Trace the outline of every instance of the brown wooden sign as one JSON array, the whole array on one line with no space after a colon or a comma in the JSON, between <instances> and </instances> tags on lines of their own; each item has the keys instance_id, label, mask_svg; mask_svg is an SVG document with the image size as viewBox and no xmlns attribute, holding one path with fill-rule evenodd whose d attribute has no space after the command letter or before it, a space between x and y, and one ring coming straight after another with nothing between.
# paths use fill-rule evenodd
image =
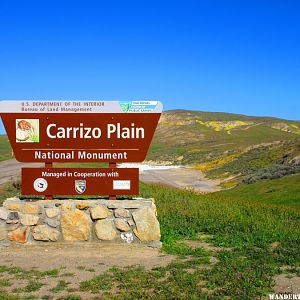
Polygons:
<instances>
[{"instance_id":1,"label":"brown wooden sign","mask_svg":"<svg viewBox=\"0 0 300 300\"><path fill-rule=\"evenodd\" d=\"M21 162L44 162L46 168L22 169L22 195L46 195L46 199L52 199L52 195L109 195L111 199L116 199L116 195L138 195L139 179L138 169L122 169L116 168L116 162L144 162L162 111L162 104L157 101L132 101L128 102L110 101L47 101L0 101L0 114L2 119L16 159ZM68 169L52 168L52 162L109 162L110 168L106 169Z\"/></svg>"},{"instance_id":2,"label":"brown wooden sign","mask_svg":"<svg viewBox=\"0 0 300 300\"><path fill-rule=\"evenodd\" d=\"M126 103L117 102L62 101L36 101L32 102L18 101L0 101L0 111L2 119L16 158L19 162L65 162L69 161L78 162L142 162L145 158L161 114L162 106L160 102L154 101L134 101Z\"/></svg>"},{"instance_id":3,"label":"brown wooden sign","mask_svg":"<svg viewBox=\"0 0 300 300\"><path fill-rule=\"evenodd\" d=\"M139 195L139 168L22 168L22 195L106 195Z\"/></svg>"}]
</instances>

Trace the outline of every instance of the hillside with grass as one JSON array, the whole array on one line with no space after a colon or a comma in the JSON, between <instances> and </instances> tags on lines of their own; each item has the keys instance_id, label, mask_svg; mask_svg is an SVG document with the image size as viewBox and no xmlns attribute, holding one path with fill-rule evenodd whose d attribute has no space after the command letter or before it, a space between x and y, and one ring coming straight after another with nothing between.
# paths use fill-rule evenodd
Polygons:
<instances>
[{"instance_id":1,"label":"hillside with grass","mask_svg":"<svg viewBox=\"0 0 300 300\"><path fill-rule=\"evenodd\" d=\"M0 161L6 160L11 158L11 149L7 136L3 135L0 135Z\"/></svg>"},{"instance_id":2,"label":"hillside with grass","mask_svg":"<svg viewBox=\"0 0 300 300\"><path fill-rule=\"evenodd\" d=\"M299 172L300 158L300 122L268 117L254 117L236 114L203 112L179 110L174 110L163 113L148 155L148 160L158 161L170 164L178 164L191 166L205 173L210 178L231 178L233 179L224 183L225 187L241 182L249 183L268 178L272 179Z\"/></svg>"}]
</instances>

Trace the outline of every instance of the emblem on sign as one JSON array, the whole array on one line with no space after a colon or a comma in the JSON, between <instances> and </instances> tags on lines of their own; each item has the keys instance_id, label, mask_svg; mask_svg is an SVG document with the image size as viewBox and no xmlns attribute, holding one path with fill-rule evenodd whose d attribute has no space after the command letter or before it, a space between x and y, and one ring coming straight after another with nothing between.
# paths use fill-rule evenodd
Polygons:
<instances>
[{"instance_id":1,"label":"emblem on sign","mask_svg":"<svg viewBox=\"0 0 300 300\"><path fill-rule=\"evenodd\" d=\"M131 107L131 102L121 102L119 103L121 108L123 111L124 112L128 112Z\"/></svg>"},{"instance_id":2,"label":"emblem on sign","mask_svg":"<svg viewBox=\"0 0 300 300\"><path fill-rule=\"evenodd\" d=\"M75 180L75 191L80 194L83 194L85 192L86 188L86 180Z\"/></svg>"},{"instance_id":3,"label":"emblem on sign","mask_svg":"<svg viewBox=\"0 0 300 300\"><path fill-rule=\"evenodd\" d=\"M16 142L38 143L39 141L39 120L37 119L16 119Z\"/></svg>"},{"instance_id":4,"label":"emblem on sign","mask_svg":"<svg viewBox=\"0 0 300 300\"><path fill-rule=\"evenodd\" d=\"M44 192L48 187L48 182L43 178L37 178L34 182L34 189L38 192Z\"/></svg>"}]
</instances>

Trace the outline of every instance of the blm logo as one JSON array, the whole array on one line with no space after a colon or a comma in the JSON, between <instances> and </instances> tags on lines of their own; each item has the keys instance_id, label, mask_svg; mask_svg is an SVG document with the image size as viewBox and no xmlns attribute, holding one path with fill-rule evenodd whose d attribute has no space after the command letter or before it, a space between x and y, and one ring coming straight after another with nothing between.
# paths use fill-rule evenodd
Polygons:
<instances>
[{"instance_id":1,"label":"blm logo","mask_svg":"<svg viewBox=\"0 0 300 300\"><path fill-rule=\"evenodd\" d=\"M86 188L86 180L75 180L75 191L79 194L83 194L85 192Z\"/></svg>"}]
</instances>

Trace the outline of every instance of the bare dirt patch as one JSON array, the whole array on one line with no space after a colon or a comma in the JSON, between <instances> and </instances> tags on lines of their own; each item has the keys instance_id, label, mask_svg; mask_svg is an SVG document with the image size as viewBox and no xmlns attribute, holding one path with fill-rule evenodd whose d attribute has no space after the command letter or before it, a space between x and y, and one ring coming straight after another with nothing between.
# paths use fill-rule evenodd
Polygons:
<instances>
[{"instance_id":1,"label":"bare dirt patch","mask_svg":"<svg viewBox=\"0 0 300 300\"><path fill-rule=\"evenodd\" d=\"M78 243L76 244L60 244L30 245L18 245L2 248L1 250L0 265L7 265L11 264L23 268L37 268L41 270L46 270L56 268L65 267L68 271L75 270L79 266L84 266L87 268L95 268L102 272L113 266L124 267L134 265L140 265L148 269L155 267L168 265L173 260L174 256L162 254L160 250L141 245L135 245L108 243L104 244L98 243L83 243L85 244Z\"/></svg>"},{"instance_id":2,"label":"bare dirt patch","mask_svg":"<svg viewBox=\"0 0 300 300\"><path fill-rule=\"evenodd\" d=\"M104 272L113 267L123 268L138 265L143 267L148 270L157 267L167 266L175 257L161 253L160 250L140 245L117 244L85 243L79 243L77 244L60 244L30 245L17 245L1 248L0 265L1 269L0 278L8 279L11 285L2 289L8 293L16 293L22 296L34 296L41 300L43 296L50 296L54 299L70 294L79 296L83 299L94 299L96 295L88 292L83 292L79 290L80 282L90 279ZM34 291L26 292L20 290L33 283L36 282L43 284L40 288ZM51 270L58 270L54 277L52 274L44 276L36 275L35 270L40 272L47 271L51 272ZM8 271L2 271L7 266ZM18 268L23 271L14 270L14 268ZM19 293L15 290L19 288Z\"/></svg>"},{"instance_id":3,"label":"bare dirt patch","mask_svg":"<svg viewBox=\"0 0 300 300\"><path fill-rule=\"evenodd\" d=\"M285 274L281 274L276 276L275 275L274 281L275 279L274 293L278 293L276 294L283 293L287 294L285 293L299 294L300 292L300 277L294 276L291 277Z\"/></svg>"},{"instance_id":4,"label":"bare dirt patch","mask_svg":"<svg viewBox=\"0 0 300 300\"><path fill-rule=\"evenodd\" d=\"M181 242L188 246L192 248L193 249L202 248L208 251L215 252L219 252L232 250L230 248L218 247L212 245L204 241L196 240L185 240Z\"/></svg>"},{"instance_id":5,"label":"bare dirt patch","mask_svg":"<svg viewBox=\"0 0 300 300\"><path fill-rule=\"evenodd\" d=\"M181 189L191 189L200 192L214 192L220 190L219 185L221 180L214 180L206 178L204 174L200 171L188 168L183 168L161 170L148 170L141 172L140 177L141 181L148 182L156 182L175 187Z\"/></svg>"}]
</instances>

